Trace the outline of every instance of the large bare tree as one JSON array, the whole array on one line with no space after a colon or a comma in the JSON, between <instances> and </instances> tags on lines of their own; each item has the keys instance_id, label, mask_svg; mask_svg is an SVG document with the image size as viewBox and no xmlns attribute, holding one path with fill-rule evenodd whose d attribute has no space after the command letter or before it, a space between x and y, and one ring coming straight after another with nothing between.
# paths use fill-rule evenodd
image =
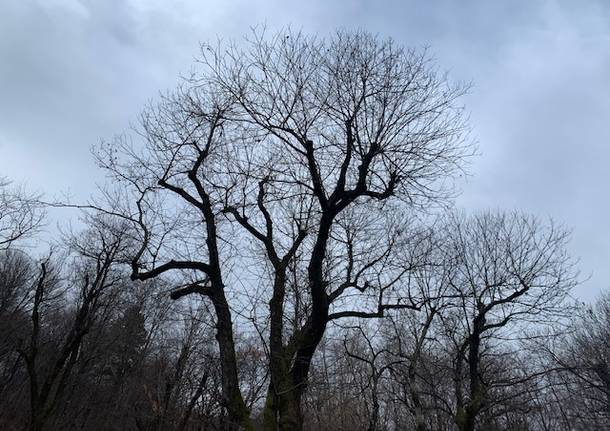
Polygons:
<instances>
[{"instance_id":1,"label":"large bare tree","mask_svg":"<svg viewBox=\"0 0 610 431\"><path fill-rule=\"evenodd\" d=\"M214 307L221 367L224 404L235 426L253 430L253 419L244 401L235 346L235 316L250 318L263 340L268 357L269 385L263 413L265 429L300 429L303 425L301 405L312 358L331 320L382 317L387 310L421 307L420 298L410 295L407 277L410 267L400 257L400 251L418 239L405 215L444 200L453 194L453 180L473 150L466 140L463 110L458 101L466 87L451 84L424 52L404 48L364 32L340 32L324 40L289 31L269 36L259 32L239 45L203 46L198 69L179 88L143 112L137 140L122 136L101 146L97 159L118 185L105 191L108 203L91 205L132 223L138 245L134 247L131 264L133 280L148 280L164 274L180 285L171 295L175 299L192 294L204 295Z\"/></svg>"}]
</instances>

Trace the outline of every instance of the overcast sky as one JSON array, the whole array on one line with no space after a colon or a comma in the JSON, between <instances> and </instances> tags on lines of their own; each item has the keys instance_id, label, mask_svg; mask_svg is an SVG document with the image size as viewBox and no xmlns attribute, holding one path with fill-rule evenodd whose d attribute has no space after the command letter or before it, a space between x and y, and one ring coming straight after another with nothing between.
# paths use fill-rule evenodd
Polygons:
<instances>
[{"instance_id":1,"label":"overcast sky","mask_svg":"<svg viewBox=\"0 0 610 431\"><path fill-rule=\"evenodd\" d=\"M474 88L464 101L470 113L472 129L482 155L476 159L457 205L465 209L516 208L553 219L573 229L572 254L580 258L583 277L592 276L575 293L587 301L610 286L610 168L610 2L602 1L385 1L361 0L258 1L52 0L1 0L0 5L0 174L53 197L66 192L83 201L102 179L90 156L91 146L126 129L147 101L154 100L159 91L172 88L191 67L201 41L242 37L254 25L265 23L271 30L287 26L323 35L339 28L360 28L391 37L407 46L429 46L440 67L448 70L453 79L471 81Z\"/></svg>"}]
</instances>

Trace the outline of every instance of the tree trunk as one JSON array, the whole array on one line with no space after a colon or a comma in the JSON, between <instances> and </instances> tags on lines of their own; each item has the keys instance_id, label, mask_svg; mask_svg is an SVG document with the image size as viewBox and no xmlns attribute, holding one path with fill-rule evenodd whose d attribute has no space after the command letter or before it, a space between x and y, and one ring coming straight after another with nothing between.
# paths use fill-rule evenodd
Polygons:
<instances>
[{"instance_id":1,"label":"tree trunk","mask_svg":"<svg viewBox=\"0 0 610 431\"><path fill-rule=\"evenodd\" d=\"M468 340L468 358L469 390L470 400L464 405L458 407L458 411L456 417L456 423L460 431L474 431L475 427L476 419L483 403L483 399L484 395L479 374L479 364L480 358L479 354L481 341L481 335L486 321L485 314L480 314L474 320L473 331Z\"/></svg>"},{"instance_id":2,"label":"tree trunk","mask_svg":"<svg viewBox=\"0 0 610 431\"><path fill-rule=\"evenodd\" d=\"M255 430L250 417L249 412L244 402L239 386L237 371L237 363L230 310L224 294L224 290L220 289L210 296L217 316L216 337L219 348L221 367L222 390L225 406L232 422L226 430L236 430L240 429L249 430Z\"/></svg>"}]
</instances>

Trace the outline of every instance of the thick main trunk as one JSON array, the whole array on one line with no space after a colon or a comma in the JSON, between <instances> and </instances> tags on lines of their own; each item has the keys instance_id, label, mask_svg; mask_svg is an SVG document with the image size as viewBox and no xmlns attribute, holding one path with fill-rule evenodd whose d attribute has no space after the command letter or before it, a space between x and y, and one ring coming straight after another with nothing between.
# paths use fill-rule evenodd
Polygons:
<instances>
[{"instance_id":1,"label":"thick main trunk","mask_svg":"<svg viewBox=\"0 0 610 431\"><path fill-rule=\"evenodd\" d=\"M305 389L305 380L295 380L294 375L294 364L292 370L290 367L290 360L295 357L294 348L293 343L301 346L302 342L296 343L296 339L292 339L289 347L283 347L275 352L277 356L271 358L271 381L268 389L265 407L263 415L264 427L265 431L274 431L301 430L303 427L303 417L301 407L301 401L303 393ZM311 358L309 358L307 365L311 362Z\"/></svg>"},{"instance_id":2,"label":"thick main trunk","mask_svg":"<svg viewBox=\"0 0 610 431\"><path fill-rule=\"evenodd\" d=\"M415 422L415 431L425 431L426 429L425 419L423 411L423 407L420 399L419 394L414 388L414 370L410 370L409 375L410 394L411 400L413 404L413 411Z\"/></svg>"},{"instance_id":3,"label":"thick main trunk","mask_svg":"<svg viewBox=\"0 0 610 431\"><path fill-rule=\"evenodd\" d=\"M437 312L436 309L431 309L427 316L427 317L421 332L417 340L408 370L409 393L413 406L413 412L415 420L415 431L426 431L426 425L423 408L420 396L415 384L416 374L416 368L419 364L424 342L427 336L434 318Z\"/></svg>"},{"instance_id":4,"label":"thick main trunk","mask_svg":"<svg viewBox=\"0 0 610 431\"><path fill-rule=\"evenodd\" d=\"M211 297L217 318L216 333L216 337L219 348L221 370L222 392L226 409L231 421L228 430L237 430L241 429L250 430L254 429L248 410L244 402L239 386L237 371L237 363L233 333L231 314L223 290L218 289Z\"/></svg>"},{"instance_id":5,"label":"thick main trunk","mask_svg":"<svg viewBox=\"0 0 610 431\"><path fill-rule=\"evenodd\" d=\"M306 389L308 376L313 356L324 334L328 320L329 301L323 276L322 265L326 254L326 250L334 215L323 215L308 269L308 279L309 289L312 301L312 309L307 321L290 342L290 348L286 348L282 341L282 314L278 314L283 302L283 289L275 290L271 303L271 381L264 413L265 430L302 430L304 421L302 409L302 398Z\"/></svg>"},{"instance_id":6,"label":"thick main trunk","mask_svg":"<svg viewBox=\"0 0 610 431\"><path fill-rule=\"evenodd\" d=\"M378 396L378 385L379 375L376 375L373 379L373 386L371 390L372 392L372 407L371 416L368 428L369 431L377 431L379 428L379 414L380 406Z\"/></svg>"},{"instance_id":7,"label":"thick main trunk","mask_svg":"<svg viewBox=\"0 0 610 431\"><path fill-rule=\"evenodd\" d=\"M325 257L332 224L335 214L327 214L322 216L316 241L308 268L308 281L312 302L312 309L307 322L300 335L291 372L292 376L293 394L291 398L291 412L297 416L297 431L303 428L303 418L301 406L305 390L313 356L324 335L328 321L329 309L329 299L327 294L323 271L323 264Z\"/></svg>"},{"instance_id":8,"label":"thick main trunk","mask_svg":"<svg viewBox=\"0 0 610 431\"><path fill-rule=\"evenodd\" d=\"M293 383L289 371L291 358L283 339L283 321L286 277L285 272L285 266L277 265L273 289L273 295L270 302L270 381L263 417L265 430L274 431L300 429L298 407L295 403Z\"/></svg>"},{"instance_id":9,"label":"thick main trunk","mask_svg":"<svg viewBox=\"0 0 610 431\"><path fill-rule=\"evenodd\" d=\"M480 350L481 336L486 319L484 313L475 318L473 328L473 332L470 336L468 342L468 357L469 389L469 401L463 405L458 407L458 411L456 417L456 423L460 431L474 431L477 417L483 403L484 394L479 373Z\"/></svg>"},{"instance_id":10,"label":"thick main trunk","mask_svg":"<svg viewBox=\"0 0 610 431\"><path fill-rule=\"evenodd\" d=\"M31 421L30 431L43 431L43 423L44 423L40 418L36 417L32 417L32 423Z\"/></svg>"},{"instance_id":11,"label":"thick main trunk","mask_svg":"<svg viewBox=\"0 0 610 431\"><path fill-rule=\"evenodd\" d=\"M206 224L206 244L209 255L209 265L212 269L208 275L212 289L209 297L213 304L217 320L216 328L217 330L216 337L219 349L221 368L222 393L230 422L225 428L229 430L255 430L243 398L239 385L233 328L231 313L225 293L217 241L216 222L214 213L209 198L202 186L196 178L196 168L188 175L196 185L202 199L203 213Z\"/></svg>"},{"instance_id":12,"label":"thick main trunk","mask_svg":"<svg viewBox=\"0 0 610 431\"><path fill-rule=\"evenodd\" d=\"M44 421L43 416L41 410L38 405L38 401L32 401L31 404L31 414L30 431L43 431Z\"/></svg>"},{"instance_id":13,"label":"thick main trunk","mask_svg":"<svg viewBox=\"0 0 610 431\"><path fill-rule=\"evenodd\" d=\"M301 430L303 427L303 420L300 408L300 402L297 400L295 391L289 391L281 394L270 386L267 396L267 400L263 414L263 423L265 431L276 431Z\"/></svg>"}]
</instances>

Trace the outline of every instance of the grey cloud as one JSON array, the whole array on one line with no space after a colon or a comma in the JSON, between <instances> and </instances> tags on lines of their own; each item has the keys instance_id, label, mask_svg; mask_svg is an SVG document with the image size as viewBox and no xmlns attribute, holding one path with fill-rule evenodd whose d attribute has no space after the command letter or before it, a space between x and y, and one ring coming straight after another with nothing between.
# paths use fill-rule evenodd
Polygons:
<instances>
[{"instance_id":1,"label":"grey cloud","mask_svg":"<svg viewBox=\"0 0 610 431\"><path fill-rule=\"evenodd\" d=\"M439 0L434 2L400 1L334 1L288 2L275 0L260 2L245 1L199 2L60 0L40 2L10 0L0 7L0 172L53 194L69 189L83 200L101 179L88 152L91 145L125 130L147 101L176 84L179 73L189 71L200 41L239 37L248 32L250 26L265 23L272 30L288 25L309 32L327 33L339 28L365 28L413 46L429 45L441 68L447 68L453 78L473 82L474 88L465 101L472 117L473 136L478 140L482 156L475 160L458 205L465 208L516 207L543 216L550 215L574 229L573 253L582 257L583 272L594 274L578 294L588 299L609 285L610 233L608 191L610 180L607 118L610 114L610 100L606 97L610 82L610 8L603 1L579 3L555 0L536 2L496 1L492 2Z\"/></svg>"}]
</instances>

